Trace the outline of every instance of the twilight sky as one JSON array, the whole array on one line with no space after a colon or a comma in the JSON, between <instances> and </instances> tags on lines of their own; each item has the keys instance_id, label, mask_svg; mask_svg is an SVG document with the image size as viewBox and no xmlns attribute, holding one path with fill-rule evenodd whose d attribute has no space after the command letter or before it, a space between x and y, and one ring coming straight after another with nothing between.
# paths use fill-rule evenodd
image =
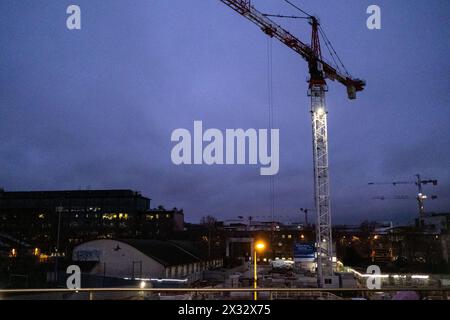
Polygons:
<instances>
[{"instance_id":1,"label":"twilight sky","mask_svg":"<svg viewBox=\"0 0 450 320\"><path fill-rule=\"evenodd\" d=\"M171 161L171 132L179 127L193 130L193 120L202 120L205 128L268 128L268 38L255 26L217 0L70 0L0 0L0 186L8 190L102 189L121 188L138 190L152 199L152 205L185 208L186 220L196 222L204 215L211 214L223 219L233 219L240 215L270 216L269 177L259 176L259 166L174 166ZM417 216L415 200L371 200L375 196L415 195L415 186L367 186L368 181L414 180L415 173L439 180L439 187L425 187L426 193L439 195L439 199L426 203L427 211L450 212L450 17L450 0L356 0L340 1L318 0L292 0L305 10L320 17L322 25L350 72L367 81L367 89L354 101L347 100L344 86L330 82L328 93L332 214L334 223L358 223L365 219L410 222ZM313 206L313 186L311 129L306 80L308 76L306 63L287 47L272 39L273 60L274 126L280 129L280 172L275 178L275 208L280 220L302 220L297 208ZM255 0L253 5L268 13L298 14L281 0ZM382 30L372 32L366 28L366 7L377 3L382 9ZM71 4L80 5L82 12L82 31L69 31L66 27L66 8ZM279 22L308 43L311 27L303 20Z\"/></svg>"}]
</instances>

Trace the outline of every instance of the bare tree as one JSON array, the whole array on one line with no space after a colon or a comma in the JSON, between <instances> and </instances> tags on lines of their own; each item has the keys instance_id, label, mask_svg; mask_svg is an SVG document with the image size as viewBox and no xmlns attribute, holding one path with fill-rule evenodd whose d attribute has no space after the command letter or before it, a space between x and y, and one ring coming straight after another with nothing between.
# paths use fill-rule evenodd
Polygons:
<instances>
[{"instance_id":1,"label":"bare tree","mask_svg":"<svg viewBox=\"0 0 450 320\"><path fill-rule=\"evenodd\" d=\"M217 221L218 220L214 217L210 215L209 215L202 217L200 223L208 228L208 257L210 260L211 256L211 240L213 229L215 229Z\"/></svg>"},{"instance_id":2,"label":"bare tree","mask_svg":"<svg viewBox=\"0 0 450 320\"><path fill-rule=\"evenodd\" d=\"M209 215L202 217L200 221L200 224L208 226L215 226L217 222L217 219L214 217L210 215Z\"/></svg>"}]
</instances>

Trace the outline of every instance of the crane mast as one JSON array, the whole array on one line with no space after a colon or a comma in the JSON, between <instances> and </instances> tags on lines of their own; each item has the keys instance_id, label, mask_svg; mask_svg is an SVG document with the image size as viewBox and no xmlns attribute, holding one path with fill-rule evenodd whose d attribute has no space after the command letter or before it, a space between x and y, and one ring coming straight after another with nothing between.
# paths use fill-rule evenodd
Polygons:
<instances>
[{"instance_id":1,"label":"crane mast","mask_svg":"<svg viewBox=\"0 0 450 320\"><path fill-rule=\"evenodd\" d=\"M330 203L328 141L326 96L327 89L326 78L339 82L346 87L349 99L356 99L356 92L364 90L365 81L351 78L348 74L343 74L324 60L321 53L319 34L319 23L316 17L310 16L309 21L312 27L311 45L307 45L251 5L251 0L219 0L260 27L263 32L269 36L277 39L296 52L308 63L310 77L308 94L311 100L312 131L313 139L314 184L316 215L316 237L318 286L325 287L332 281L333 273L333 250Z\"/></svg>"},{"instance_id":2,"label":"crane mast","mask_svg":"<svg viewBox=\"0 0 450 320\"><path fill-rule=\"evenodd\" d=\"M310 23L312 26L311 46L312 54L309 59L309 69L310 75L308 96L309 95L311 99L312 131L313 139L314 186L316 214L316 237L317 265L318 283L323 288L333 275L333 259L330 195L329 186L328 141L326 95L327 87L323 71L319 34L319 24L316 18L312 17Z\"/></svg>"}]
</instances>

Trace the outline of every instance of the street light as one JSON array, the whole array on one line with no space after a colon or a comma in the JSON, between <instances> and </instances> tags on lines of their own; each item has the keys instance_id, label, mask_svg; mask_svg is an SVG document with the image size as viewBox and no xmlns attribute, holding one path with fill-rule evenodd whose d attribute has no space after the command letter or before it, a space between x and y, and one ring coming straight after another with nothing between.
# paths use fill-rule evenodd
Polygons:
<instances>
[{"instance_id":1,"label":"street light","mask_svg":"<svg viewBox=\"0 0 450 320\"><path fill-rule=\"evenodd\" d=\"M256 289L257 289L257 252L263 252L266 247L265 243L261 241L257 241L254 247L254 289ZM254 299L256 302L257 298L257 291L255 290L254 293Z\"/></svg>"}]
</instances>

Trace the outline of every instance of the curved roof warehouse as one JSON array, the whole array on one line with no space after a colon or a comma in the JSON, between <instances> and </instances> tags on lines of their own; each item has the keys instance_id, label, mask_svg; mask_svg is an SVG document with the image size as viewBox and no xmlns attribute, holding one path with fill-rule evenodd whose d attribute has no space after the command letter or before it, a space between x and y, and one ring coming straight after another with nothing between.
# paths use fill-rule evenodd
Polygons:
<instances>
[{"instance_id":1,"label":"curved roof warehouse","mask_svg":"<svg viewBox=\"0 0 450 320\"><path fill-rule=\"evenodd\" d=\"M223 260L217 260L207 261L200 251L188 242L167 241L155 240L111 240L96 240L84 243L78 246L73 250L72 259L74 263L95 262L95 266L91 269L90 274L104 277L128 279L174 279L183 280L188 283L201 279L202 272L210 268L223 266Z\"/></svg>"}]
</instances>

